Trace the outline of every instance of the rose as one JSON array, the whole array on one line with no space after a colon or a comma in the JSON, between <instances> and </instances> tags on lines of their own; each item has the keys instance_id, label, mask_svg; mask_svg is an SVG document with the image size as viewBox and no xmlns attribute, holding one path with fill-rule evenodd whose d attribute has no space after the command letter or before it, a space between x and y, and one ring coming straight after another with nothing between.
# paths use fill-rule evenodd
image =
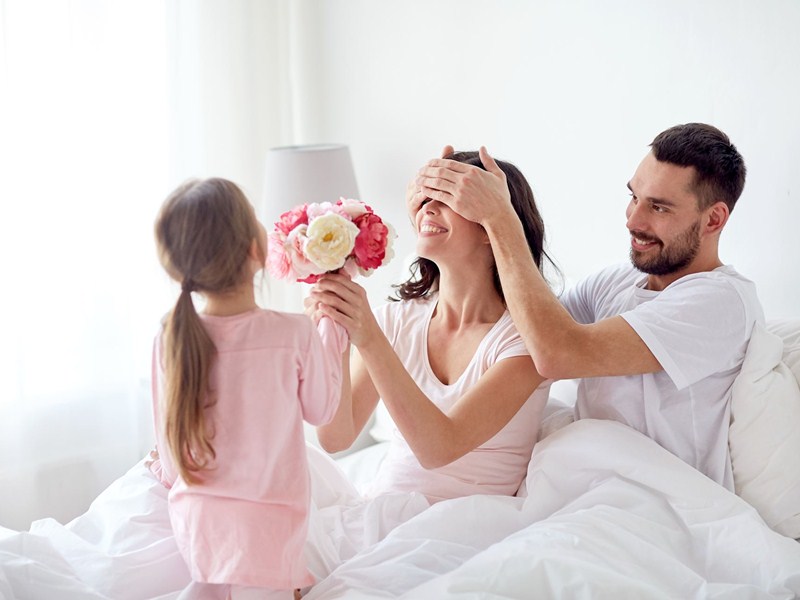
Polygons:
<instances>
[{"instance_id":1,"label":"rose","mask_svg":"<svg viewBox=\"0 0 800 600\"><path fill-rule=\"evenodd\" d=\"M334 212L328 212L311 220L306 231L306 238L303 249L305 257L317 266L322 272L333 271L343 266L355 243L356 237L359 233L359 227L345 217Z\"/></svg>"},{"instance_id":2,"label":"rose","mask_svg":"<svg viewBox=\"0 0 800 600\"><path fill-rule=\"evenodd\" d=\"M382 265L385 255L388 239L389 229L375 213L367 212L352 221L358 226L359 233L355 241L353 252L359 265L363 269L374 269Z\"/></svg>"}]
</instances>

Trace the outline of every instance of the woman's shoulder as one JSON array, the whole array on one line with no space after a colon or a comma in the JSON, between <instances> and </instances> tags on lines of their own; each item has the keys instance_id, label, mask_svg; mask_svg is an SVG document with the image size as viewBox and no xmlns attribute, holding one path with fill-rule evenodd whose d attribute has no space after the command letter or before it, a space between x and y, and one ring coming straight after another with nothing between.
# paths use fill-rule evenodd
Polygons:
<instances>
[{"instance_id":1,"label":"woman's shoulder","mask_svg":"<svg viewBox=\"0 0 800 600\"><path fill-rule=\"evenodd\" d=\"M506 309L494 326L491 333L493 333L497 336L504 337L512 336L513 337L521 337L514 323L508 310Z\"/></svg>"},{"instance_id":2,"label":"woman's shoulder","mask_svg":"<svg viewBox=\"0 0 800 600\"><path fill-rule=\"evenodd\" d=\"M524 342L511 317L507 309L484 338L483 350L496 359L502 357L524 355L528 354Z\"/></svg>"},{"instance_id":3,"label":"woman's shoulder","mask_svg":"<svg viewBox=\"0 0 800 600\"><path fill-rule=\"evenodd\" d=\"M396 300L392 299L375 309L374 312L379 319L383 318L388 321L405 320L413 317L417 315L424 315L435 301L436 294L430 294L426 297L402 300Z\"/></svg>"}]
</instances>

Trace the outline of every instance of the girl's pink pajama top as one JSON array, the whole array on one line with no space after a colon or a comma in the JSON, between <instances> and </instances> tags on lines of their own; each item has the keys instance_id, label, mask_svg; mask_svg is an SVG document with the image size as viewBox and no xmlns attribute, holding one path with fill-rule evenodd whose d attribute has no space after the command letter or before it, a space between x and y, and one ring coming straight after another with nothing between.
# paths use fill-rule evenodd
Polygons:
<instances>
[{"instance_id":1,"label":"girl's pink pajama top","mask_svg":"<svg viewBox=\"0 0 800 600\"><path fill-rule=\"evenodd\" d=\"M165 439L162 402L164 383L162 333L156 339L153 362L153 403L160 460L151 469L169 489L169 514L177 543L195 581L290 590L314 583L303 558L310 492L303 423L324 424L334 416L341 392L341 354L346 344L346 333L329 321L322 326L324 343L308 316L258 309L230 317L200 316L217 350L210 376L210 388L216 401L207 411L207 418L213 426L212 444L217 454L211 471L201 471L202 484L187 485L177 472Z\"/></svg>"}]
</instances>

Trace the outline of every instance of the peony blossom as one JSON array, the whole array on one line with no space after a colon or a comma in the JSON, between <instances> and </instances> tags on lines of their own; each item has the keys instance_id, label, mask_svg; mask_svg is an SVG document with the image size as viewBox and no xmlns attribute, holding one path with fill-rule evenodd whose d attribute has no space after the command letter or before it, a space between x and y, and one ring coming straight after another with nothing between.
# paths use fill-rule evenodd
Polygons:
<instances>
[{"instance_id":1,"label":"peony blossom","mask_svg":"<svg viewBox=\"0 0 800 600\"><path fill-rule=\"evenodd\" d=\"M354 256L351 255L345 262L344 266L339 270L344 272L351 279L355 279L356 276L360 275L364 275L368 274L363 271L359 266Z\"/></svg>"},{"instance_id":2,"label":"peony blossom","mask_svg":"<svg viewBox=\"0 0 800 600\"><path fill-rule=\"evenodd\" d=\"M390 223L385 223L388 230L385 252L383 261L381 264L381 266L385 265L393 259L394 255L393 242L397 237L396 232L393 227Z\"/></svg>"},{"instance_id":3,"label":"peony blossom","mask_svg":"<svg viewBox=\"0 0 800 600\"><path fill-rule=\"evenodd\" d=\"M353 221L358 217L368 212L371 213L373 212L371 208L358 200L343 198L342 196L336 204L341 209L342 213Z\"/></svg>"},{"instance_id":4,"label":"peony blossom","mask_svg":"<svg viewBox=\"0 0 800 600\"><path fill-rule=\"evenodd\" d=\"M275 223L276 228L286 236L290 235L290 232L300 225L304 224L308 224L309 219L305 204L294 208L280 216L279 221Z\"/></svg>"},{"instance_id":5,"label":"peony blossom","mask_svg":"<svg viewBox=\"0 0 800 600\"><path fill-rule=\"evenodd\" d=\"M305 250L307 242L307 233L308 225L300 225L293 230L288 236L284 245L292 265L292 269L296 278L301 279L306 277L319 271L318 267L307 256Z\"/></svg>"},{"instance_id":6,"label":"peony blossom","mask_svg":"<svg viewBox=\"0 0 800 600\"><path fill-rule=\"evenodd\" d=\"M286 236L281 230L268 233L267 269L275 278L289 278L292 274L292 266L291 261L284 247Z\"/></svg>"},{"instance_id":7,"label":"peony blossom","mask_svg":"<svg viewBox=\"0 0 800 600\"><path fill-rule=\"evenodd\" d=\"M364 269L373 269L383 265L389 230L379 217L373 213L367 212L352 221L359 229L359 234L355 242L353 251L359 265Z\"/></svg>"},{"instance_id":8,"label":"peony blossom","mask_svg":"<svg viewBox=\"0 0 800 600\"><path fill-rule=\"evenodd\" d=\"M388 262L393 257L392 242L396 236L393 228L378 217L369 206L355 199L340 198L336 203L326 202L300 205L282 214L275 224L275 230L269 234L267 268L273 277L315 284L324 273L341 270L351 276L371 274L374 269Z\"/></svg>"},{"instance_id":9,"label":"peony blossom","mask_svg":"<svg viewBox=\"0 0 800 600\"><path fill-rule=\"evenodd\" d=\"M338 204L334 204L330 202L324 202L322 203L311 203L306 206L306 210L309 223L315 219L321 216L332 213L339 214L351 220Z\"/></svg>"},{"instance_id":10,"label":"peony blossom","mask_svg":"<svg viewBox=\"0 0 800 600\"><path fill-rule=\"evenodd\" d=\"M343 266L347 258L353 249L356 238L359 234L359 227L341 215L334 212L331 212L310 220L306 233L307 238L304 247L305 256L313 263L323 271L331 271L336 270Z\"/></svg>"}]
</instances>

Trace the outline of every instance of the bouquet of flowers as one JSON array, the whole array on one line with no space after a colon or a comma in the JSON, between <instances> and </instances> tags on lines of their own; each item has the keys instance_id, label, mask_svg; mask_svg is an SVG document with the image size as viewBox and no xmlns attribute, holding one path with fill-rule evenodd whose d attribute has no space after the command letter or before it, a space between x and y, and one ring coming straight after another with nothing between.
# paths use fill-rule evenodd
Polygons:
<instances>
[{"instance_id":1,"label":"bouquet of flowers","mask_svg":"<svg viewBox=\"0 0 800 600\"><path fill-rule=\"evenodd\" d=\"M372 208L358 200L341 198L335 203L325 202L300 205L280 216L268 238L268 271L274 277L280 279L293 279L300 282L315 283L322 274L342 269L352 277L359 275L368 276L378 267L388 263L393 256L392 243L396 235L392 227L373 212Z\"/></svg>"}]
</instances>

